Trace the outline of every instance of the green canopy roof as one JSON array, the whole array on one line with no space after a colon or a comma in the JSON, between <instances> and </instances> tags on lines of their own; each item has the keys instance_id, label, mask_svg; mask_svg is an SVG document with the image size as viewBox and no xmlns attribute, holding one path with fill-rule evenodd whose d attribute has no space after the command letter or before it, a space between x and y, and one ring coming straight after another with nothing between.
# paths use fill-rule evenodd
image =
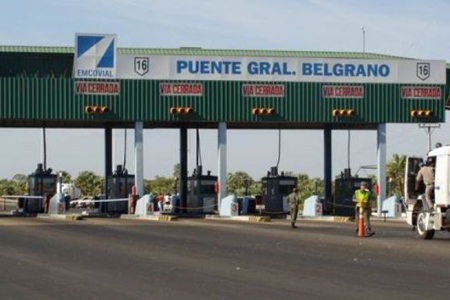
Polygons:
<instances>
[{"instance_id":1,"label":"green canopy roof","mask_svg":"<svg viewBox=\"0 0 450 300\"><path fill-rule=\"evenodd\" d=\"M184 47L180 48L167 49L163 48L118 48L118 54L148 55L177 55L200 56L249 56L256 57L260 56L267 57L297 57L320 58L338 58L361 59L412 59L410 58L381 54L364 52L342 52L320 51L290 51L268 50L257 50L217 49L204 49L196 47ZM0 52L21 53L40 53L63 54L70 54L74 52L74 47L58 47L36 46L0 46Z\"/></svg>"}]
</instances>

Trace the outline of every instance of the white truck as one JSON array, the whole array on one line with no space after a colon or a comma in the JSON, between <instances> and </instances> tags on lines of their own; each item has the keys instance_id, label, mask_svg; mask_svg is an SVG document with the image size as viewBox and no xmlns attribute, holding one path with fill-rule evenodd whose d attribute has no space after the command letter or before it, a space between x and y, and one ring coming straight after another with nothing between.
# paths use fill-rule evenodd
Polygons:
<instances>
[{"instance_id":1,"label":"white truck","mask_svg":"<svg viewBox=\"0 0 450 300\"><path fill-rule=\"evenodd\" d=\"M407 211L407 223L412 226L416 231L419 238L426 239L433 239L436 230L443 230L450 231L450 146L443 146L435 149L429 152L427 158L435 168L433 204L432 208L429 207L425 198L425 186L421 183L416 183L416 178L424 159L417 157L408 157L406 163L404 191L404 200Z\"/></svg>"},{"instance_id":2,"label":"white truck","mask_svg":"<svg viewBox=\"0 0 450 300\"><path fill-rule=\"evenodd\" d=\"M75 200L81 198L82 194L80 189L73 184L69 183L63 183L61 189L61 190L64 195L70 196L71 201L72 200ZM60 183L58 183L57 185L57 189L59 192L60 188Z\"/></svg>"}]
</instances>

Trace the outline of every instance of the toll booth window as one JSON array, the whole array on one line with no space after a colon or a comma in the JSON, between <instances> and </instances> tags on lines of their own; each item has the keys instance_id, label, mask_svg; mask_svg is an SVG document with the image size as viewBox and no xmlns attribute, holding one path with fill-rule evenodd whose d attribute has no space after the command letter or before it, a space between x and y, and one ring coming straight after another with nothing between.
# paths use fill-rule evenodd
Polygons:
<instances>
[{"instance_id":1,"label":"toll booth window","mask_svg":"<svg viewBox=\"0 0 450 300\"><path fill-rule=\"evenodd\" d=\"M214 185L201 185L200 192L202 194L215 194L215 190Z\"/></svg>"},{"instance_id":2,"label":"toll booth window","mask_svg":"<svg viewBox=\"0 0 450 300\"><path fill-rule=\"evenodd\" d=\"M56 183L54 179L55 178L47 178L43 180L44 193L45 192L51 192L55 190Z\"/></svg>"},{"instance_id":3,"label":"toll booth window","mask_svg":"<svg viewBox=\"0 0 450 300\"><path fill-rule=\"evenodd\" d=\"M290 194L295 186L291 185L279 185L279 194Z\"/></svg>"}]
</instances>

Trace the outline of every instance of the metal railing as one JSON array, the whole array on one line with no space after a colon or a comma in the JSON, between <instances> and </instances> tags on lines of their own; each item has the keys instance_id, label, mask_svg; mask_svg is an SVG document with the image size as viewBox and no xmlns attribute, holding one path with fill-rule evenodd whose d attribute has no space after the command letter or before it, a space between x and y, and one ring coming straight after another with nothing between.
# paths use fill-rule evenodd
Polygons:
<instances>
[{"instance_id":1,"label":"metal railing","mask_svg":"<svg viewBox=\"0 0 450 300\"><path fill-rule=\"evenodd\" d=\"M38 199L40 200L44 198L41 196L36 196L18 195L2 195L0 198L1 205L2 211L6 211L8 210L8 206L12 207L12 209L18 209L19 207L19 200L24 199L31 199L29 200ZM8 205L10 204L16 204L14 205Z\"/></svg>"}]
</instances>

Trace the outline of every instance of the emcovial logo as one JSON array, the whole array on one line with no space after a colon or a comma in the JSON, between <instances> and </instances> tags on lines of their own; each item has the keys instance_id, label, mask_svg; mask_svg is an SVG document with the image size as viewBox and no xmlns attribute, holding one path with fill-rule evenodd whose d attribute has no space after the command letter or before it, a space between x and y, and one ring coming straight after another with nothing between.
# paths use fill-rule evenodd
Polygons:
<instances>
[{"instance_id":1,"label":"emcovial logo","mask_svg":"<svg viewBox=\"0 0 450 300\"><path fill-rule=\"evenodd\" d=\"M116 35L77 35L76 40L76 55L75 62L76 66L75 71L75 77L82 78L115 78L115 63Z\"/></svg>"}]
</instances>

